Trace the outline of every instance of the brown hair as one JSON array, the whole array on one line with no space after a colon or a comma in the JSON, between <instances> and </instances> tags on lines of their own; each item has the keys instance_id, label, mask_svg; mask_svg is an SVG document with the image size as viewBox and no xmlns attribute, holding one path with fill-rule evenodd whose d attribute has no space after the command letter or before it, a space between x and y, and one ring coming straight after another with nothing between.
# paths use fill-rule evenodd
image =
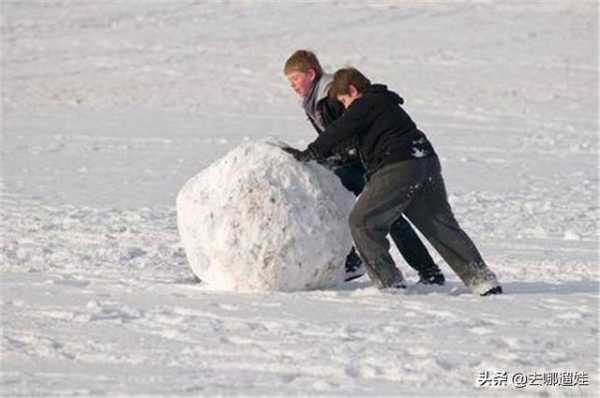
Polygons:
<instances>
[{"instance_id":1,"label":"brown hair","mask_svg":"<svg viewBox=\"0 0 600 398\"><path fill-rule=\"evenodd\" d=\"M359 93L363 93L371 84L370 80L363 75L360 71L352 67L348 67L337 70L334 75L334 79L329 93L329 97L336 98L341 95L350 95L350 85L354 86Z\"/></svg>"},{"instance_id":2,"label":"brown hair","mask_svg":"<svg viewBox=\"0 0 600 398\"><path fill-rule=\"evenodd\" d=\"M317 57L312 51L308 50L297 50L288 58L284 66L284 74L296 71L306 73L311 69L315 70L316 77L319 78L323 74L323 70Z\"/></svg>"}]
</instances>

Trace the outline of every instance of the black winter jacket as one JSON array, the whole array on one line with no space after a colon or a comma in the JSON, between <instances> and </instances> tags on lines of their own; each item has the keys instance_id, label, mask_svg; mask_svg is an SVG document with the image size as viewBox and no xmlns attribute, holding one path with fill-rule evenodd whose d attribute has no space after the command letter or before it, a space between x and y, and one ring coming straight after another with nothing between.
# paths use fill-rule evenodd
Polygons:
<instances>
[{"instance_id":1,"label":"black winter jacket","mask_svg":"<svg viewBox=\"0 0 600 398\"><path fill-rule=\"evenodd\" d=\"M403 102L402 98L394 92L388 90L385 85L375 84L367 88L361 97L356 99L340 118L330 124L326 129L309 147L319 158L325 158L331 154L333 148L343 142L352 139L359 151L363 163L370 175L386 164L412 159L422 158L435 155L433 148L424 133L420 131L410 117L400 106Z\"/></svg>"},{"instance_id":2,"label":"black winter jacket","mask_svg":"<svg viewBox=\"0 0 600 398\"><path fill-rule=\"evenodd\" d=\"M320 119L322 124L326 127L341 117L344 112L344 108L342 104L337 100L330 97L319 99L316 105L318 116ZM311 116L307 114L309 120L319 135L325 131L319 127L311 117Z\"/></svg>"}]
</instances>

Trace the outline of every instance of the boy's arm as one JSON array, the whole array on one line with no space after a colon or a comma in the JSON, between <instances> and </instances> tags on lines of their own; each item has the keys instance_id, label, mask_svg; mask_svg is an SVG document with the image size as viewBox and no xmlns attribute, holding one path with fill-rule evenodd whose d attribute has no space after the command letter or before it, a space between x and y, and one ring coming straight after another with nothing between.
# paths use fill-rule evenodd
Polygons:
<instances>
[{"instance_id":1,"label":"boy's arm","mask_svg":"<svg viewBox=\"0 0 600 398\"><path fill-rule=\"evenodd\" d=\"M327 99L326 108L327 108L326 112L329 118L330 123L338 119L342 116L345 111L343 104L336 99L330 97Z\"/></svg>"},{"instance_id":2,"label":"boy's arm","mask_svg":"<svg viewBox=\"0 0 600 398\"><path fill-rule=\"evenodd\" d=\"M325 158L331 154L331 150L339 144L348 141L368 127L367 109L362 101L358 101L352 105L339 119L330 124L322 134L314 141L308 147L312 152L320 158Z\"/></svg>"},{"instance_id":3,"label":"boy's arm","mask_svg":"<svg viewBox=\"0 0 600 398\"><path fill-rule=\"evenodd\" d=\"M313 127L317 133L317 134L321 134L322 132L322 131L308 114L306 115L308 120Z\"/></svg>"}]
</instances>

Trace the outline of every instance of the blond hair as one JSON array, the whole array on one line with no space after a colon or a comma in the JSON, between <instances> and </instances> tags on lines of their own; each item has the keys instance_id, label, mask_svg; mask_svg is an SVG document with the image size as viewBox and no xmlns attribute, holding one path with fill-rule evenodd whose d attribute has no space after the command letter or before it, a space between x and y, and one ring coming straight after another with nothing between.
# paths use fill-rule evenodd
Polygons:
<instances>
[{"instance_id":1,"label":"blond hair","mask_svg":"<svg viewBox=\"0 0 600 398\"><path fill-rule=\"evenodd\" d=\"M283 71L286 75L292 72L298 72L307 73L311 69L315 70L316 78L318 78L323 74L323 70L317 57L312 51L303 49L296 51L289 57L285 63Z\"/></svg>"}]
</instances>

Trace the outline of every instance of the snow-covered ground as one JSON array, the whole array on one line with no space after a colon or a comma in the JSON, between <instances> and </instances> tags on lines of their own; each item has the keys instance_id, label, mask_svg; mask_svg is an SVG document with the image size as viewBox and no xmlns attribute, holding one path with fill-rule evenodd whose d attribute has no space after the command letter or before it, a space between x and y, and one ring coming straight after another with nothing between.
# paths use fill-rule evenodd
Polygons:
<instances>
[{"instance_id":1,"label":"snow-covered ground","mask_svg":"<svg viewBox=\"0 0 600 398\"><path fill-rule=\"evenodd\" d=\"M106 395L314 395L475 396L523 394L538 396L594 396L599 389L598 126L598 3L594 1L341 1L319 2L144 0L2 1L2 8L1 274L1 307L0 396ZM483 299L469 294L436 254L450 281L445 288L411 289L397 296L378 292L365 277L337 289L297 293L238 294L214 291L196 283L186 261L176 228L175 196L189 178L241 143L273 137L301 146L315 137L280 71L285 60L296 48L314 48L329 71L351 63L374 80L386 83L406 98L406 108L429 136L441 157L451 200L457 217L503 282L507 294ZM413 281L416 277L398 257L399 265Z\"/></svg>"}]
</instances>

